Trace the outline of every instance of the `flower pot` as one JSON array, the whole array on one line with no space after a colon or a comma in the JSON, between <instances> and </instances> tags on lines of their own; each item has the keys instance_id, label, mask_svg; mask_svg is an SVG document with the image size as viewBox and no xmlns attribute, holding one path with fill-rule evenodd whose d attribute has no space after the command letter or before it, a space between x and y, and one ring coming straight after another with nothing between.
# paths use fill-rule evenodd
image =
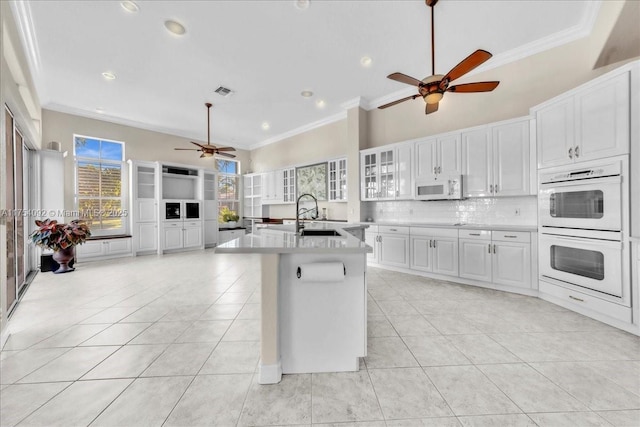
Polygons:
<instances>
[{"instance_id":1,"label":"flower pot","mask_svg":"<svg viewBox=\"0 0 640 427\"><path fill-rule=\"evenodd\" d=\"M237 222L235 221L229 221L225 223L225 227L228 228L233 228L237 227Z\"/></svg>"},{"instance_id":2,"label":"flower pot","mask_svg":"<svg viewBox=\"0 0 640 427\"><path fill-rule=\"evenodd\" d=\"M65 249L61 249L53 253L53 259L59 264L59 268L53 273L58 274L74 271L76 269L67 265L74 259L75 255L74 246L70 246Z\"/></svg>"}]
</instances>

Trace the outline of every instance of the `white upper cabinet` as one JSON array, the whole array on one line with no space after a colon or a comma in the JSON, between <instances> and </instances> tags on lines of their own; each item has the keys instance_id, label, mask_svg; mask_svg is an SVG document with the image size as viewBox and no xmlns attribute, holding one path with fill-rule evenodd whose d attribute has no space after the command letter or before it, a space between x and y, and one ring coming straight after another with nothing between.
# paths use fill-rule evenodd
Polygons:
<instances>
[{"instance_id":1,"label":"white upper cabinet","mask_svg":"<svg viewBox=\"0 0 640 427\"><path fill-rule=\"evenodd\" d=\"M262 204L281 204L284 200L284 170L277 170L264 173L263 176L263 184L264 194L262 200Z\"/></svg>"},{"instance_id":2,"label":"white upper cabinet","mask_svg":"<svg viewBox=\"0 0 640 427\"><path fill-rule=\"evenodd\" d=\"M525 118L471 130L462 133L462 150L463 192L466 197L493 197L530 195L530 152L529 119Z\"/></svg>"},{"instance_id":3,"label":"white upper cabinet","mask_svg":"<svg viewBox=\"0 0 640 427\"><path fill-rule=\"evenodd\" d=\"M601 77L541 105L532 109L535 114L537 123L538 167L544 168L629 153L630 129L629 115L630 107L630 71L626 70Z\"/></svg>"},{"instance_id":4,"label":"white upper cabinet","mask_svg":"<svg viewBox=\"0 0 640 427\"><path fill-rule=\"evenodd\" d=\"M412 171L412 160L413 154L412 145L407 143L390 148L368 150L361 152L361 200L386 200L409 199L413 198Z\"/></svg>"},{"instance_id":5,"label":"white upper cabinet","mask_svg":"<svg viewBox=\"0 0 640 427\"><path fill-rule=\"evenodd\" d=\"M343 202L347 201L347 159L344 158L328 161L328 200L331 202Z\"/></svg>"},{"instance_id":6,"label":"white upper cabinet","mask_svg":"<svg viewBox=\"0 0 640 427\"><path fill-rule=\"evenodd\" d=\"M492 135L493 192L494 196L513 196L528 195L530 191L530 157L529 118L518 122L492 126Z\"/></svg>"},{"instance_id":7,"label":"white upper cabinet","mask_svg":"<svg viewBox=\"0 0 640 427\"><path fill-rule=\"evenodd\" d=\"M435 179L438 175L459 175L461 172L461 155L460 134L456 133L428 139L415 143L416 160L415 165L415 175L416 179L421 180Z\"/></svg>"}]
</instances>

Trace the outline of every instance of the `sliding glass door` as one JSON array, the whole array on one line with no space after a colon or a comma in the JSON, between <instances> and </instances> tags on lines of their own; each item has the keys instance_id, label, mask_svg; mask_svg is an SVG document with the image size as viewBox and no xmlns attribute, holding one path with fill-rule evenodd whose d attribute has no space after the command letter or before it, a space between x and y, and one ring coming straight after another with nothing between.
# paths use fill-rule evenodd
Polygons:
<instances>
[{"instance_id":1,"label":"sliding glass door","mask_svg":"<svg viewBox=\"0 0 640 427\"><path fill-rule=\"evenodd\" d=\"M15 174L14 159L14 124L13 117L8 109L5 109L5 114L6 168L6 182L5 180L7 218L6 216L6 255L6 307L4 307L7 312L11 309L17 298L16 273L15 215L12 214L15 208L15 187L14 178Z\"/></svg>"}]
</instances>

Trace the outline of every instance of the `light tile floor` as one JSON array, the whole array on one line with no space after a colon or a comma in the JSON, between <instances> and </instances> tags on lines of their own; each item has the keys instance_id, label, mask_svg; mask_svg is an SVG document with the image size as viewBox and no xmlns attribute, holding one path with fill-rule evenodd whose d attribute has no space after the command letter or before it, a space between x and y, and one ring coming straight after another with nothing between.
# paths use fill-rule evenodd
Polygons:
<instances>
[{"instance_id":1,"label":"light tile floor","mask_svg":"<svg viewBox=\"0 0 640 427\"><path fill-rule=\"evenodd\" d=\"M295 375L285 375L280 385L258 385L255 374L259 358L259 260L258 256L222 255L206 251L79 264L76 272L64 275L38 274L11 320L12 335L0 355L0 419L2 426L22 425L99 426L165 425L170 426L320 425L373 427L427 426L640 426L640 338L535 298L433 280L372 268L368 269L368 353L359 372Z\"/></svg>"}]
</instances>

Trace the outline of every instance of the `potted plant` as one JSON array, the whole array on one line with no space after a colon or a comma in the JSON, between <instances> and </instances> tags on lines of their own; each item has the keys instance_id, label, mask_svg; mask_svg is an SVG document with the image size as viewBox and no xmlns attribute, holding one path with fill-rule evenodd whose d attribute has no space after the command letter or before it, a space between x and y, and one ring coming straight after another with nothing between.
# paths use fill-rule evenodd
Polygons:
<instances>
[{"instance_id":1,"label":"potted plant","mask_svg":"<svg viewBox=\"0 0 640 427\"><path fill-rule=\"evenodd\" d=\"M237 223L239 219L239 215L237 215L235 211L231 211L228 207L224 206L220 211L219 218L219 222L225 223L225 227L230 228L236 227Z\"/></svg>"},{"instance_id":2,"label":"potted plant","mask_svg":"<svg viewBox=\"0 0 640 427\"><path fill-rule=\"evenodd\" d=\"M73 220L67 224L59 223L55 220L47 219L43 221L36 220L35 222L38 227L30 236L33 243L43 248L54 250L53 259L61 266L54 273L58 274L75 270L67 264L74 259L75 254L74 247L85 242L87 238L92 235L88 226L84 221L78 220Z\"/></svg>"}]
</instances>

